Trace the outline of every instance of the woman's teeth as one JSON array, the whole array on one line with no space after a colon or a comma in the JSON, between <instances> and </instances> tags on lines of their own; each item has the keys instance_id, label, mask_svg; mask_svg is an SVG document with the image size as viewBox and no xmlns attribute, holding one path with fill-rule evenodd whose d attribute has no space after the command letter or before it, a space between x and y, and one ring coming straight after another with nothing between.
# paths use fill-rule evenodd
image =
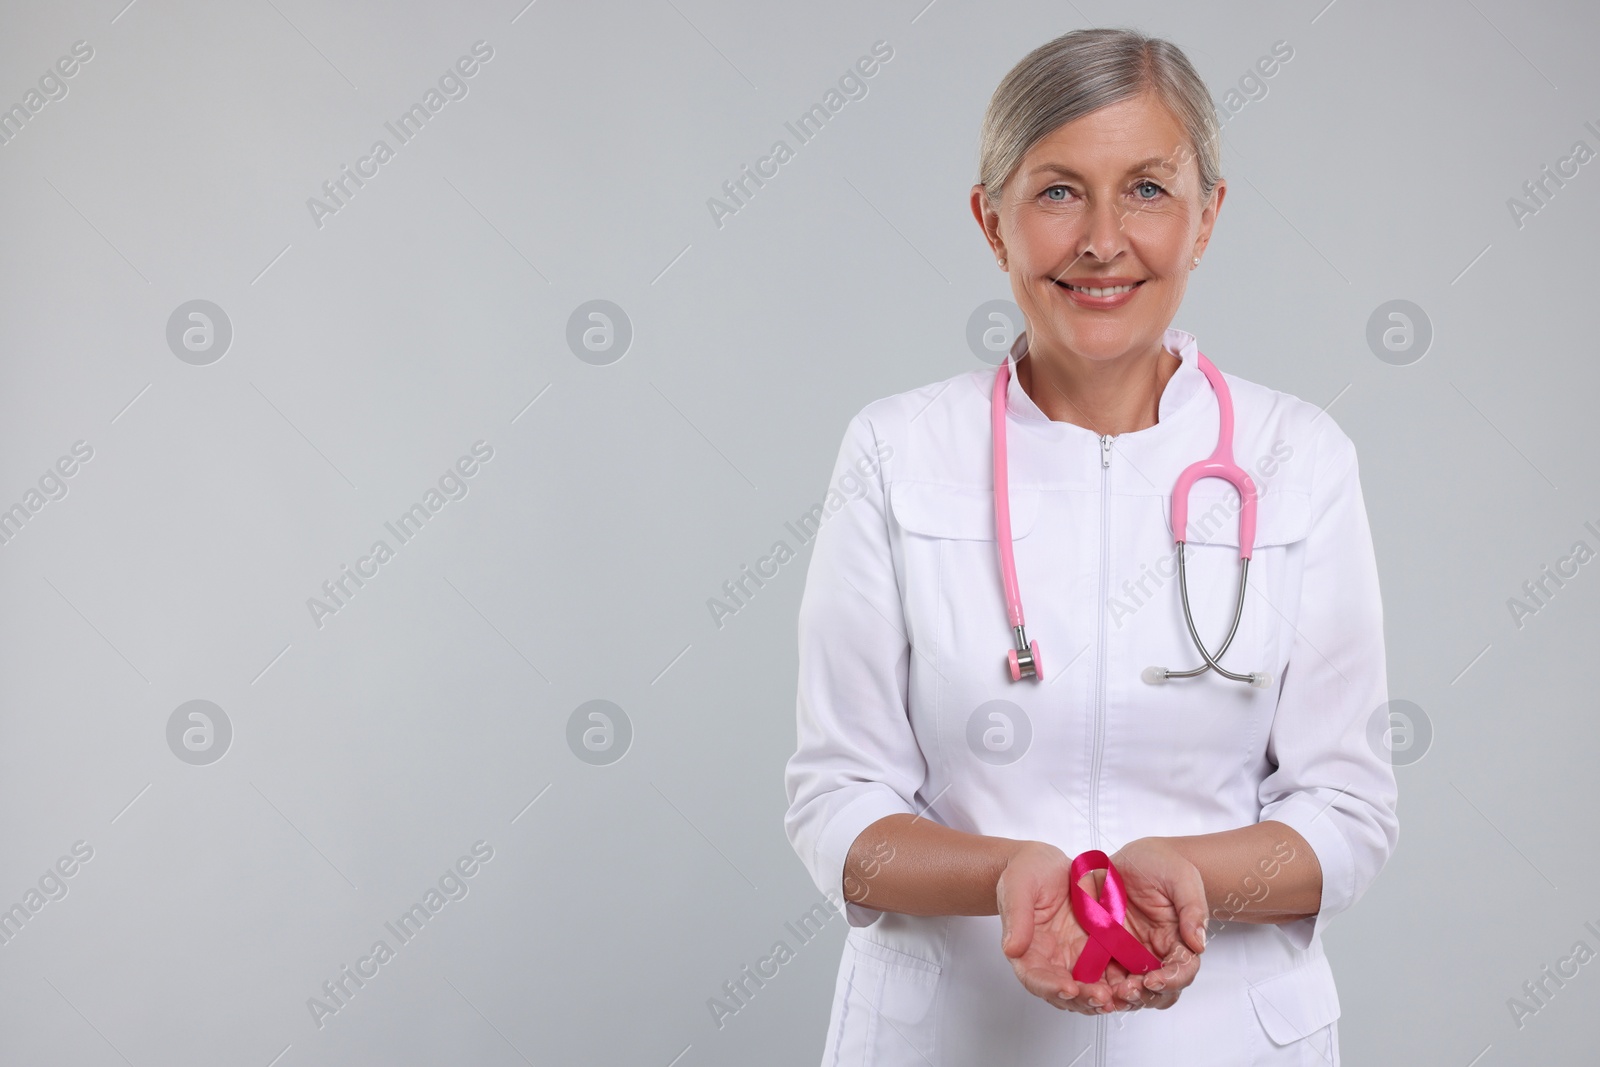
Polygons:
<instances>
[{"instance_id":1,"label":"woman's teeth","mask_svg":"<svg viewBox=\"0 0 1600 1067\"><path fill-rule=\"evenodd\" d=\"M1102 288L1084 287L1072 285L1068 283L1063 283L1067 288L1096 297L1103 297L1128 292L1135 288L1136 284Z\"/></svg>"}]
</instances>

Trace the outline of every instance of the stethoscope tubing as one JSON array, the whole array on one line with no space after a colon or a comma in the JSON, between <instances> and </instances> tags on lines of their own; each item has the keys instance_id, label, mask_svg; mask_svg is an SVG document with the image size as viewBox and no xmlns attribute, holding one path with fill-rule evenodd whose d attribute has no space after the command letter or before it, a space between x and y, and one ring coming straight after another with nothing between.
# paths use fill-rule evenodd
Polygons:
<instances>
[{"instance_id":1,"label":"stethoscope tubing","mask_svg":"<svg viewBox=\"0 0 1600 1067\"><path fill-rule=\"evenodd\" d=\"M1247 588L1249 564L1255 543L1257 492L1252 478L1233 461L1234 414L1230 392L1219 370L1197 349L1195 362L1213 389L1219 408L1218 442L1210 456L1186 467L1179 475L1173 489L1170 513L1178 560L1179 589L1187 630L1204 661L1200 666L1181 671L1151 666L1140 675L1148 683L1159 684L1173 678L1193 677L1212 669L1225 678L1263 688L1272 680L1268 672L1238 673L1223 667L1218 662L1236 636ZM1211 476L1233 483L1240 496L1239 526L1240 570L1232 621L1226 639L1214 655L1205 645L1194 622L1186 582L1187 499L1194 482ZM1043 680L1038 645L1027 638L1015 560L1010 516L1007 441L1007 389L1011 374L1009 360L999 363L991 399L996 537L1003 590L1014 642L1006 657L1013 682L1025 677Z\"/></svg>"},{"instance_id":2,"label":"stethoscope tubing","mask_svg":"<svg viewBox=\"0 0 1600 1067\"><path fill-rule=\"evenodd\" d=\"M1014 648L1008 652L1008 665L1013 681L1019 681L1024 675L1042 679L1042 667L1036 643L1028 641L1014 558L1014 550L1010 518L1007 444L1005 428L1007 383L1010 372L1009 361L1001 361L991 402L996 525L996 537L1009 621L1013 630Z\"/></svg>"}]
</instances>

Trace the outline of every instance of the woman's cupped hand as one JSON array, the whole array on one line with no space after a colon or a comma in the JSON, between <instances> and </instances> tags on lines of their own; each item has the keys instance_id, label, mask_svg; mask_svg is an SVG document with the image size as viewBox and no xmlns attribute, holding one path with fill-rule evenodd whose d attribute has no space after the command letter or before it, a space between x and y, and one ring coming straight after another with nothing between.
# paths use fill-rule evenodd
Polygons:
<instances>
[{"instance_id":1,"label":"woman's cupped hand","mask_svg":"<svg viewBox=\"0 0 1600 1067\"><path fill-rule=\"evenodd\" d=\"M1092 1015L1148 1007L1169 1008L1198 972L1208 906L1200 870L1160 838L1140 838L1110 857L1120 876L1128 899L1124 927L1163 962L1160 967L1143 975L1131 974L1113 957L1098 981L1078 982L1071 972L1089 937L1078 923L1070 902L1071 857L1046 842L1027 841L1014 853L997 882L997 908L1002 922L1002 948L1024 988L1057 1008ZM1095 899L1102 899L1104 869L1086 873L1079 882Z\"/></svg>"}]
</instances>

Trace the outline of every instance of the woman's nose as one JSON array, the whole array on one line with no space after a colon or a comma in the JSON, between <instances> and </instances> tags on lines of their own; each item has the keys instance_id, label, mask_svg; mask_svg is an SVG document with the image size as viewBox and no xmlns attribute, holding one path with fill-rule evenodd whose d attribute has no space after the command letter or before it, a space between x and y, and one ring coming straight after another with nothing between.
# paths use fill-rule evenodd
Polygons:
<instances>
[{"instance_id":1,"label":"woman's nose","mask_svg":"<svg viewBox=\"0 0 1600 1067\"><path fill-rule=\"evenodd\" d=\"M1112 200L1101 197L1090 204L1085 220L1085 229L1082 237L1083 245L1079 253L1079 259L1090 256L1102 262L1108 262L1116 256L1123 246L1126 236L1123 223L1123 217L1118 205Z\"/></svg>"}]
</instances>

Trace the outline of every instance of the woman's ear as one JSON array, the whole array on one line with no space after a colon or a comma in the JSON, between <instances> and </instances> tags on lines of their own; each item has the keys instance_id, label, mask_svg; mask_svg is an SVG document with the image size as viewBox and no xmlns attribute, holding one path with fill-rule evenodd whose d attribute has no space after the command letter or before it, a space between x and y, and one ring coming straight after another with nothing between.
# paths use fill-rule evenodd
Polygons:
<instances>
[{"instance_id":1,"label":"woman's ear","mask_svg":"<svg viewBox=\"0 0 1600 1067\"><path fill-rule=\"evenodd\" d=\"M1202 257L1211 235L1227 189L1225 180L1220 179L1213 190L1212 196L1202 212L1200 228L1194 252L1195 256Z\"/></svg>"},{"instance_id":2,"label":"woman's ear","mask_svg":"<svg viewBox=\"0 0 1600 1067\"><path fill-rule=\"evenodd\" d=\"M985 186L981 183L973 185L970 196L970 208L995 256L1003 268L1006 258L1006 251L1003 240L999 233L999 216L990 204Z\"/></svg>"}]
</instances>

